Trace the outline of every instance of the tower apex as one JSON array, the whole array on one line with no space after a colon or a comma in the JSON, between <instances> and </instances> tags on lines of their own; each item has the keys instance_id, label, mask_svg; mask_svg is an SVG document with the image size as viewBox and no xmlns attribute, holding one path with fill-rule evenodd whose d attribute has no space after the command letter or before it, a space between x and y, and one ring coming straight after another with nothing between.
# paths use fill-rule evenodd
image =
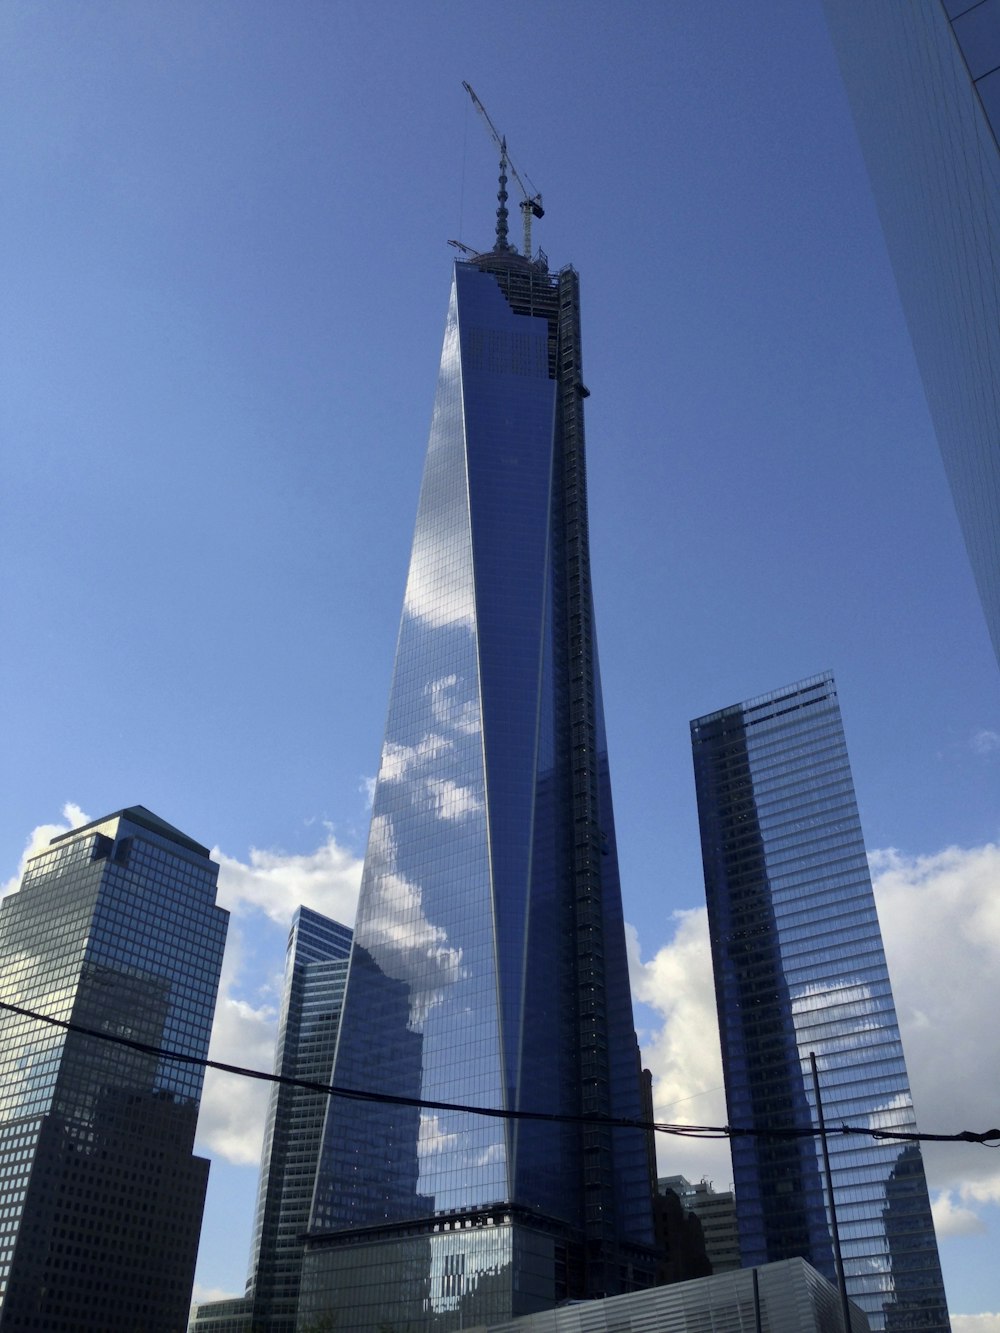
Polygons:
<instances>
[{"instance_id":1,"label":"tower apex","mask_svg":"<svg viewBox=\"0 0 1000 1333\"><path fill-rule=\"evenodd\" d=\"M522 193L521 207L523 224L523 256L530 260L532 255L531 240L532 219L544 217L541 194L535 190L529 179L527 186L510 159L507 149L505 136L499 134L484 106L468 82L463 81L463 86L486 123L490 134L500 152L500 164L496 234L494 253L517 252L508 241L507 176L508 170Z\"/></svg>"}]
</instances>

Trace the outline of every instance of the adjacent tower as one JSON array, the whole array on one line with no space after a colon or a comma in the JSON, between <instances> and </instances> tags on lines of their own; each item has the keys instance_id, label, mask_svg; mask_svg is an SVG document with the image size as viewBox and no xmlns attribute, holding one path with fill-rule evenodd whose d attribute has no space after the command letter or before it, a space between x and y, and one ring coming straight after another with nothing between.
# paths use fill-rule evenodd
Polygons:
<instances>
[{"instance_id":1,"label":"adjacent tower","mask_svg":"<svg viewBox=\"0 0 1000 1333\"><path fill-rule=\"evenodd\" d=\"M1000 661L1000 371L1000 169L1000 11L995 1L949 0L824 0L824 7L846 85L940 448L996 655Z\"/></svg>"},{"instance_id":2,"label":"adjacent tower","mask_svg":"<svg viewBox=\"0 0 1000 1333\"><path fill-rule=\"evenodd\" d=\"M308 1225L327 1099L324 1093L276 1084L272 1088L265 1131L248 1287L253 1299L254 1327L266 1328L269 1333L294 1333L303 1253L302 1238ZM274 1070L279 1075L322 1084L330 1083L340 1022L352 930L303 906L295 911L289 935Z\"/></svg>"},{"instance_id":3,"label":"adjacent tower","mask_svg":"<svg viewBox=\"0 0 1000 1333\"><path fill-rule=\"evenodd\" d=\"M217 870L206 849L142 807L133 807L53 839L48 849L30 859L19 890L0 903L0 1001L143 1044L141 1051L0 1010L0 1329L76 1333L143 1328L150 1333L176 1333L187 1321L209 1165L192 1154L204 1068L158 1055L158 1047L203 1059L207 1055L228 920L215 901Z\"/></svg>"},{"instance_id":4,"label":"adjacent tower","mask_svg":"<svg viewBox=\"0 0 1000 1333\"><path fill-rule=\"evenodd\" d=\"M809 1056L816 1053L825 1121L912 1132L916 1127L833 677L825 674L697 719L691 729L729 1124L767 1130L818 1123ZM867 1313L872 1329L947 1332L950 1328L921 1155L917 1145L831 1137L833 1188L849 1296ZM832 1281L835 1277L832 1238L818 1140L738 1137L731 1141L742 1261L748 1267L801 1255Z\"/></svg>"},{"instance_id":5,"label":"adjacent tower","mask_svg":"<svg viewBox=\"0 0 1000 1333\"><path fill-rule=\"evenodd\" d=\"M642 1117L589 571L578 275L570 268L550 275L544 258L519 256L507 243L503 176L495 250L456 264L397 651L335 1071L338 1086L451 1104L435 1108L333 1100L328 1113L303 1277L299 1327L333 1314L337 1328L455 1329L548 1308L566 1297L615 1293L648 1283L653 1271L650 1179L642 1131L491 1117L453 1106L580 1116Z\"/></svg>"},{"instance_id":6,"label":"adjacent tower","mask_svg":"<svg viewBox=\"0 0 1000 1333\"><path fill-rule=\"evenodd\" d=\"M200 1304L190 1327L194 1333L294 1333L303 1255L303 1237L308 1225L327 1100L326 1093L288 1084L272 1085L264 1136L250 1263L245 1296ZM273 1069L278 1076L326 1086L331 1082L352 934L350 929L302 905L293 916L287 944L283 991Z\"/></svg>"}]
</instances>

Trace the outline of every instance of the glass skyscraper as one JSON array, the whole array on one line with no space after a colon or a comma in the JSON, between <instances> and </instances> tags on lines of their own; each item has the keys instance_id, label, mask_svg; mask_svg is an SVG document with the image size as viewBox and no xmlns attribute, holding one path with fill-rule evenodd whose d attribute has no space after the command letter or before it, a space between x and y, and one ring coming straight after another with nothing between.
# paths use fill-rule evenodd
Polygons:
<instances>
[{"instance_id":1,"label":"glass skyscraper","mask_svg":"<svg viewBox=\"0 0 1000 1333\"><path fill-rule=\"evenodd\" d=\"M303 1250L302 1237L307 1229L327 1100L325 1094L274 1084L268 1107L248 1287L253 1294L254 1326L268 1329L268 1333L294 1333ZM324 1084L330 1083L339 1028L352 934L350 929L303 906L293 916L288 945L274 1069L277 1074Z\"/></svg>"},{"instance_id":2,"label":"glass skyscraper","mask_svg":"<svg viewBox=\"0 0 1000 1333\"><path fill-rule=\"evenodd\" d=\"M202 1303L190 1328L196 1333L294 1333L303 1255L303 1237L308 1224L327 1100L325 1093L275 1083L270 1096L263 1146L256 1213L246 1293L242 1298ZM302 905L293 916L287 945L283 992L273 1070L276 1075L327 1085L331 1080L352 936L352 930Z\"/></svg>"},{"instance_id":3,"label":"glass skyscraper","mask_svg":"<svg viewBox=\"0 0 1000 1333\"><path fill-rule=\"evenodd\" d=\"M833 678L824 674L694 720L691 731L729 1124L763 1131L818 1124L809 1053L816 1055L825 1122L912 1133L916 1126ZM848 1294L868 1315L872 1329L946 1332L950 1327L921 1155L918 1146L833 1135L829 1140L834 1195ZM819 1140L734 1137L733 1164L742 1261L745 1267L801 1256L832 1281L836 1275Z\"/></svg>"},{"instance_id":4,"label":"glass skyscraper","mask_svg":"<svg viewBox=\"0 0 1000 1333\"><path fill-rule=\"evenodd\" d=\"M338 1086L502 1111L641 1117L637 1047L633 1028L589 573L578 276L513 252L500 226L496 249L455 266L334 1075ZM653 1269L650 1175L643 1132L604 1126L496 1118L463 1110L333 1100L329 1107L303 1274L300 1327L332 1313L338 1329L429 1330L490 1322L553 1306L562 1298L624 1291L649 1282Z\"/></svg>"},{"instance_id":5,"label":"glass skyscraper","mask_svg":"<svg viewBox=\"0 0 1000 1333\"><path fill-rule=\"evenodd\" d=\"M137 1050L0 1010L0 1329L74 1333L104 1331L174 1333L186 1324L210 1163L192 1154L204 1068L162 1057L152 1047L206 1057L229 917L215 902L218 869L205 848L141 807L132 807L60 836L29 862L19 890L0 903L0 1001L140 1043L149 1050Z\"/></svg>"},{"instance_id":6,"label":"glass skyscraper","mask_svg":"<svg viewBox=\"0 0 1000 1333\"><path fill-rule=\"evenodd\" d=\"M1000 661L1000 311L1000 151L1000 0L823 0L851 104L939 444L995 650Z\"/></svg>"}]
</instances>

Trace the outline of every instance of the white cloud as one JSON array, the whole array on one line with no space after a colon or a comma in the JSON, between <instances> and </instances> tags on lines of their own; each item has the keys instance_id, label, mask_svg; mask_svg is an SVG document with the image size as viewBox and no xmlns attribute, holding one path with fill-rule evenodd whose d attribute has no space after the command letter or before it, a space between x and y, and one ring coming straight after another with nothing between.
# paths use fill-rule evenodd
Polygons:
<instances>
[{"instance_id":1,"label":"white cloud","mask_svg":"<svg viewBox=\"0 0 1000 1333\"><path fill-rule=\"evenodd\" d=\"M946 1190L932 1199L932 1212L938 1237L986 1233L988 1229L984 1221L974 1210L966 1208L955 1202L954 1196Z\"/></svg>"},{"instance_id":2,"label":"white cloud","mask_svg":"<svg viewBox=\"0 0 1000 1333\"><path fill-rule=\"evenodd\" d=\"M1000 1033L993 1012L1000 961L1000 847L989 845L970 849L950 848L929 857L907 857L891 849L871 856L876 895L919 1126L929 1132L984 1131L997 1125L996 1083L1000 1060ZM642 963L633 931L630 938L634 995L659 1016L660 1024L643 1041L643 1057L654 1076L656 1118L677 1123L724 1124L726 1120L706 912L701 908L673 914L674 936L648 962ZM977 1144L924 1144L925 1163L938 1214L950 1234L968 1234L978 1223L977 1205L1000 1203L1000 1153ZM727 1145L662 1135L658 1136L659 1170L698 1179L703 1173L722 1187L732 1178Z\"/></svg>"},{"instance_id":3,"label":"white cloud","mask_svg":"<svg viewBox=\"0 0 1000 1333\"><path fill-rule=\"evenodd\" d=\"M271 1084L209 1069L206 1073L198 1124L198 1143L201 1148L238 1165L254 1165L259 1161ZM273 1062L277 1015L272 1007L256 1008L226 992L219 996L209 1054L212 1060L270 1072Z\"/></svg>"},{"instance_id":4,"label":"white cloud","mask_svg":"<svg viewBox=\"0 0 1000 1333\"><path fill-rule=\"evenodd\" d=\"M449 779L427 779L426 790L431 799L435 814L439 818L449 820L458 820L483 810L484 804L472 788L460 785Z\"/></svg>"},{"instance_id":5,"label":"white cloud","mask_svg":"<svg viewBox=\"0 0 1000 1333\"><path fill-rule=\"evenodd\" d=\"M192 1308L197 1305L222 1300L234 1299L234 1293L227 1289L216 1287L208 1287L196 1281L192 1293Z\"/></svg>"},{"instance_id":6,"label":"white cloud","mask_svg":"<svg viewBox=\"0 0 1000 1333\"><path fill-rule=\"evenodd\" d=\"M655 1118L675 1124L725 1125L727 1118L725 1102L706 909L673 912L674 936L648 963L641 963L635 931L629 926L630 968L635 998L662 1017L662 1024L643 1045L643 1063L652 1071ZM705 1177L714 1181L718 1189L727 1189L733 1176L728 1141L695 1139L657 1134L658 1168L661 1174L682 1174L695 1181Z\"/></svg>"},{"instance_id":7,"label":"white cloud","mask_svg":"<svg viewBox=\"0 0 1000 1333\"><path fill-rule=\"evenodd\" d=\"M445 737L434 733L429 733L416 746L407 746L387 739L384 743L378 780L385 782L404 781L414 768L422 767L438 758L442 753L452 748L452 742Z\"/></svg>"},{"instance_id":8,"label":"white cloud","mask_svg":"<svg viewBox=\"0 0 1000 1333\"><path fill-rule=\"evenodd\" d=\"M261 996L275 999L281 991L279 979L255 977L252 989L256 1002L247 999L244 927L257 912L279 926L286 928L300 903L350 925L355 914L362 862L328 834L326 841L311 853L295 854L252 849L247 863L214 849L213 856L220 864L218 903L232 912L209 1055L214 1060L268 1072L272 1069L278 1007ZM198 1139L201 1148L240 1166L259 1161L270 1083L208 1070L199 1115Z\"/></svg>"},{"instance_id":9,"label":"white cloud","mask_svg":"<svg viewBox=\"0 0 1000 1333\"><path fill-rule=\"evenodd\" d=\"M971 747L976 753L984 756L993 753L1000 748L1000 733L989 729L982 729L973 734L971 741Z\"/></svg>"},{"instance_id":10,"label":"white cloud","mask_svg":"<svg viewBox=\"0 0 1000 1333\"><path fill-rule=\"evenodd\" d=\"M28 837L15 875L0 885L0 898L17 889L19 885L29 859L44 849L54 837L91 822L90 818L74 802L67 802L62 809L63 823L43 824L35 827Z\"/></svg>"},{"instance_id":11,"label":"white cloud","mask_svg":"<svg viewBox=\"0 0 1000 1333\"><path fill-rule=\"evenodd\" d=\"M461 975L462 949L450 946L446 931L428 920L423 908L421 888L398 871L395 838L391 822L386 816L377 816L372 820L368 851L370 894L367 904L366 942L375 962L386 974L410 982L410 1028L415 1031L421 1031L429 1009L441 999L444 987L455 983Z\"/></svg>"},{"instance_id":12,"label":"white cloud","mask_svg":"<svg viewBox=\"0 0 1000 1333\"><path fill-rule=\"evenodd\" d=\"M506 1162L506 1149L503 1142L495 1142L488 1145L475 1159L475 1165L479 1167Z\"/></svg>"},{"instance_id":13,"label":"white cloud","mask_svg":"<svg viewBox=\"0 0 1000 1333\"><path fill-rule=\"evenodd\" d=\"M1000 1059L1000 1033L993 1014L1000 957L1000 847L990 844L972 849L950 848L931 856L907 857L892 849L871 855L876 897L919 1127L928 1132L984 1131L997 1125L996 1085ZM923 1151L931 1190L948 1192L967 1207L977 1203L1000 1202L1000 1153L977 1144L924 1144Z\"/></svg>"},{"instance_id":14,"label":"white cloud","mask_svg":"<svg viewBox=\"0 0 1000 1333\"><path fill-rule=\"evenodd\" d=\"M467 735L478 734L483 730L478 696L462 697L460 687L463 683L455 673L431 682L424 690L430 697L432 711L436 721L442 726Z\"/></svg>"},{"instance_id":15,"label":"white cloud","mask_svg":"<svg viewBox=\"0 0 1000 1333\"><path fill-rule=\"evenodd\" d=\"M970 1315L951 1315L951 1321L952 1333L1000 1333L1000 1313L983 1313Z\"/></svg>"},{"instance_id":16,"label":"white cloud","mask_svg":"<svg viewBox=\"0 0 1000 1333\"><path fill-rule=\"evenodd\" d=\"M440 1118L437 1114L421 1113L417 1149L418 1156L422 1157L445 1151L457 1144L459 1137L458 1133L447 1132L442 1129Z\"/></svg>"},{"instance_id":17,"label":"white cloud","mask_svg":"<svg viewBox=\"0 0 1000 1333\"><path fill-rule=\"evenodd\" d=\"M238 916L254 910L262 911L272 920L283 925L289 922L296 907L302 904L346 924L353 923L363 862L328 835L326 842L309 854L289 854L252 848L248 864L231 857L216 848L212 854L220 865L218 903Z\"/></svg>"}]
</instances>

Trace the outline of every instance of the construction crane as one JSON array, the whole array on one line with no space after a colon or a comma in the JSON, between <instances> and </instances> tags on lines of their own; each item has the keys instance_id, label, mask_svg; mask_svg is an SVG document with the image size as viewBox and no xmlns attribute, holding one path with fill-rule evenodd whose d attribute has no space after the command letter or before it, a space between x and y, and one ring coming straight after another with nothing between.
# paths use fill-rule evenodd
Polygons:
<instances>
[{"instance_id":1,"label":"construction crane","mask_svg":"<svg viewBox=\"0 0 1000 1333\"><path fill-rule=\"evenodd\" d=\"M463 86L486 123L492 138L500 153L501 165L497 236L499 248L507 249L506 226L506 172L508 167L523 196L520 206L523 220L523 253L526 258L531 259L531 226L533 217L540 219L544 216L542 197L531 185L531 193L508 156L505 137L499 134L484 106L468 82L463 81Z\"/></svg>"}]
</instances>

